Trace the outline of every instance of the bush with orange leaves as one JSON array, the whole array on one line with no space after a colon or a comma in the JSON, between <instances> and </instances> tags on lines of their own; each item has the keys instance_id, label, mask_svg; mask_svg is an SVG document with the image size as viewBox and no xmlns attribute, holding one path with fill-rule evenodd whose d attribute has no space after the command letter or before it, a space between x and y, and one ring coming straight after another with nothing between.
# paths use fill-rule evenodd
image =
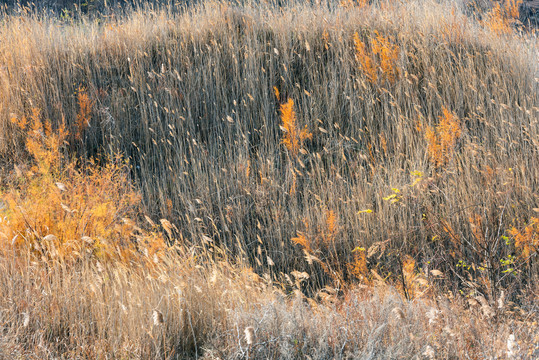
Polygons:
<instances>
[{"instance_id":1,"label":"bush with orange leaves","mask_svg":"<svg viewBox=\"0 0 539 360\"><path fill-rule=\"evenodd\" d=\"M8 191L0 192L0 200L3 206L0 210L0 251L12 251L32 254L37 259L49 262L73 263L81 258L96 258L101 261L118 260L124 262L143 259L149 263L155 261L165 249L164 237L158 232L145 231L136 226L133 220L140 216L141 197L134 189L128 178L128 165L119 155L111 159L107 165L99 166L92 160L76 167L76 161L66 161L61 152L68 134L64 127L52 130L50 122L41 120L39 111L34 110L30 118L12 119L26 137L26 148L34 163L25 171L17 170L17 178Z\"/></svg>"},{"instance_id":2,"label":"bush with orange leaves","mask_svg":"<svg viewBox=\"0 0 539 360\"><path fill-rule=\"evenodd\" d=\"M339 6L347 9L354 8L362 9L367 7L368 5L369 7L369 0L342 0L339 2Z\"/></svg>"},{"instance_id":3,"label":"bush with orange leaves","mask_svg":"<svg viewBox=\"0 0 539 360\"><path fill-rule=\"evenodd\" d=\"M357 247L352 251L354 255L353 260L348 266L348 271L356 278L361 281L367 281L369 272L367 265L367 253L365 248L361 247Z\"/></svg>"},{"instance_id":4,"label":"bush with orange leaves","mask_svg":"<svg viewBox=\"0 0 539 360\"><path fill-rule=\"evenodd\" d=\"M445 166L453 156L454 154L457 141L461 134L461 128L459 118L453 113L446 108L442 108L443 113L439 120L439 124L434 128L430 126L426 126L424 135L428 145L428 154L431 161L437 168ZM421 126L417 127L421 130Z\"/></svg>"},{"instance_id":5,"label":"bush with orange leaves","mask_svg":"<svg viewBox=\"0 0 539 360\"><path fill-rule=\"evenodd\" d=\"M319 226L317 230L314 234L310 234L310 228L306 218L304 220L305 232L298 232L298 236L291 239L293 243L301 245L307 256L313 255L320 256L322 252L326 252L333 247L337 237L338 231L337 217L334 211L330 210L326 210L325 215L325 220L323 226Z\"/></svg>"},{"instance_id":6,"label":"bush with orange leaves","mask_svg":"<svg viewBox=\"0 0 539 360\"><path fill-rule=\"evenodd\" d=\"M87 128L90 124L91 113L94 105L94 101L90 97L87 92L83 87L78 89L77 99L79 111L77 113L74 136L76 140L82 140L82 135Z\"/></svg>"},{"instance_id":7,"label":"bush with orange leaves","mask_svg":"<svg viewBox=\"0 0 539 360\"><path fill-rule=\"evenodd\" d=\"M303 147L304 140L312 138L312 133L309 132L306 125L302 130L298 125L295 112L293 108L294 104L293 100L289 98L288 102L280 106L282 123L282 128L285 133L282 143L284 144L293 157L297 157L299 152Z\"/></svg>"},{"instance_id":8,"label":"bush with orange leaves","mask_svg":"<svg viewBox=\"0 0 539 360\"><path fill-rule=\"evenodd\" d=\"M509 234L514 237L514 245L518 252L518 254L523 260L528 261L531 255L539 252L539 218L532 217L530 223L521 230L516 229L518 228L513 227L509 230Z\"/></svg>"},{"instance_id":9,"label":"bush with orange leaves","mask_svg":"<svg viewBox=\"0 0 539 360\"><path fill-rule=\"evenodd\" d=\"M353 37L356 53L356 58L359 64L360 69L371 83L375 83L379 80L384 80L393 83L397 80L400 72L397 65L400 52L400 47L390 41L388 37L384 37L375 30L376 37L370 38L370 47L360 39L359 34L356 32Z\"/></svg>"},{"instance_id":10,"label":"bush with orange leaves","mask_svg":"<svg viewBox=\"0 0 539 360\"><path fill-rule=\"evenodd\" d=\"M487 15L486 20L482 21L483 25L497 35L511 34L515 24L519 18L519 6L522 0L505 0L504 2L496 4Z\"/></svg>"}]
</instances>

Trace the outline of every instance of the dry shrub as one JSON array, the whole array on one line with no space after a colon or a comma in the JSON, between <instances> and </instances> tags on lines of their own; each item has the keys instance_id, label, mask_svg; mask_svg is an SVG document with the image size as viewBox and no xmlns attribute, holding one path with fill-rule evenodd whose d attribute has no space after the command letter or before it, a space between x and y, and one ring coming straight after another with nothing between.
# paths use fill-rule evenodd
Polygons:
<instances>
[{"instance_id":1,"label":"dry shrub","mask_svg":"<svg viewBox=\"0 0 539 360\"><path fill-rule=\"evenodd\" d=\"M363 9L369 6L369 0L342 0L339 2L339 6L345 8L349 9L352 8Z\"/></svg>"},{"instance_id":2,"label":"dry shrub","mask_svg":"<svg viewBox=\"0 0 539 360\"><path fill-rule=\"evenodd\" d=\"M377 78L377 69L372 57L369 53L364 42L360 40L358 33L356 32L354 35L354 42L356 50L356 57L359 64L360 70L365 74L369 81L376 82Z\"/></svg>"},{"instance_id":3,"label":"dry shrub","mask_svg":"<svg viewBox=\"0 0 539 360\"><path fill-rule=\"evenodd\" d=\"M90 125L90 120L92 115L92 111L95 104L94 100L91 100L86 90L82 88L78 88L77 100L79 109L77 115L75 126L75 133L74 135L76 140L82 140L83 133Z\"/></svg>"}]
</instances>

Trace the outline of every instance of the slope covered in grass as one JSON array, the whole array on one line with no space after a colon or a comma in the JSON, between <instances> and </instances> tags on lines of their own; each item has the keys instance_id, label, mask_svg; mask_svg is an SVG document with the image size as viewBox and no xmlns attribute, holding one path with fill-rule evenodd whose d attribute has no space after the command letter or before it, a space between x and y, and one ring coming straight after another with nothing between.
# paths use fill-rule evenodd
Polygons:
<instances>
[{"instance_id":1,"label":"slope covered in grass","mask_svg":"<svg viewBox=\"0 0 539 360\"><path fill-rule=\"evenodd\" d=\"M31 15L4 15L0 28L0 151L2 155L2 261L3 293L0 319L12 354L151 357L214 356L225 357L398 357L495 357L518 351L528 357L537 351L537 290L539 235L539 44L533 32L525 32L515 22L512 3L477 17L465 17L465 5L415 1L274 6L208 2L187 8L150 7L122 15L76 21Z\"/></svg>"}]
</instances>

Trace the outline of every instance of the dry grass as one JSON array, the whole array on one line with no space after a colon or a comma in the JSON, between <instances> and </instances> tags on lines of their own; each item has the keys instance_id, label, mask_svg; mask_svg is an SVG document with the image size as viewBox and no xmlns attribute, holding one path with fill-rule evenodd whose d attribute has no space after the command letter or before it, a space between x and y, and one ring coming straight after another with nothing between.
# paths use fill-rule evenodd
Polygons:
<instances>
[{"instance_id":1,"label":"dry grass","mask_svg":"<svg viewBox=\"0 0 539 360\"><path fill-rule=\"evenodd\" d=\"M17 263L3 256L1 277L2 339L1 358L51 359L60 356L66 358L196 358L303 358L307 356L318 359L334 358L424 358L425 352L432 347L436 358L506 358L508 339L512 333L519 343L516 358L535 358L539 352L537 308L494 309L498 313L494 318L483 310L479 302L467 303L457 298L435 297L431 300L406 301L397 293L385 287L379 287L373 292L363 288L349 291L343 300L329 293L317 301L270 291L271 287L248 270L212 266L198 267L190 260L176 256L164 259L156 273L116 265L112 267L89 262L75 268L57 266L46 268L37 263ZM254 335L249 343L247 332Z\"/></svg>"},{"instance_id":2,"label":"dry grass","mask_svg":"<svg viewBox=\"0 0 539 360\"><path fill-rule=\"evenodd\" d=\"M204 356L225 358L334 357L381 358L489 358L538 356L537 319L539 172L539 44L533 32L521 32L513 23L515 2L476 20L465 16L459 4L384 1L372 4L360 1L337 4L237 5L226 2L208 2L186 8L152 7L100 19L58 19L30 14L4 15L0 24L0 145L1 163L0 284L0 357L175 358Z\"/></svg>"}]
</instances>

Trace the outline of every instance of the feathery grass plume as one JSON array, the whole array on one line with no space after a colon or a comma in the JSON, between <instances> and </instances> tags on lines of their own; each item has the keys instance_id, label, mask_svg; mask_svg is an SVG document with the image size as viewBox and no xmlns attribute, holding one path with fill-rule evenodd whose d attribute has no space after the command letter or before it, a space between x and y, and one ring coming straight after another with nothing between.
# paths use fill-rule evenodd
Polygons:
<instances>
[{"instance_id":1,"label":"feathery grass plume","mask_svg":"<svg viewBox=\"0 0 539 360\"><path fill-rule=\"evenodd\" d=\"M155 326L159 326L163 324L164 324L164 317L162 313L159 310L155 309L154 309L152 313L152 318L154 327Z\"/></svg>"},{"instance_id":2,"label":"feathery grass plume","mask_svg":"<svg viewBox=\"0 0 539 360\"><path fill-rule=\"evenodd\" d=\"M431 360L433 360L436 358L436 354L432 346L428 345L427 345L423 353L424 356Z\"/></svg>"},{"instance_id":3,"label":"feathery grass plume","mask_svg":"<svg viewBox=\"0 0 539 360\"><path fill-rule=\"evenodd\" d=\"M405 315L404 312L401 307L394 307L391 312L395 318L399 320L403 320L405 319Z\"/></svg>"},{"instance_id":4,"label":"feathery grass plume","mask_svg":"<svg viewBox=\"0 0 539 360\"><path fill-rule=\"evenodd\" d=\"M253 327L251 326L244 328L244 332L247 345L251 346L254 344L255 336L255 331Z\"/></svg>"},{"instance_id":5,"label":"feathery grass plume","mask_svg":"<svg viewBox=\"0 0 539 360\"><path fill-rule=\"evenodd\" d=\"M29 326L30 322L30 316L28 312L24 312L23 315L23 327L27 328Z\"/></svg>"},{"instance_id":6,"label":"feathery grass plume","mask_svg":"<svg viewBox=\"0 0 539 360\"><path fill-rule=\"evenodd\" d=\"M302 129L300 129L297 123L296 114L294 110L294 101L289 98L286 104L281 104L280 108L281 112L282 128L285 133L282 142L293 157L297 157L303 146L304 140L312 138L312 133L308 132L307 125Z\"/></svg>"},{"instance_id":7,"label":"feathery grass plume","mask_svg":"<svg viewBox=\"0 0 539 360\"><path fill-rule=\"evenodd\" d=\"M507 340L507 355L508 359L513 360L511 359L516 359L518 356L519 347L514 334L510 334Z\"/></svg>"}]
</instances>

